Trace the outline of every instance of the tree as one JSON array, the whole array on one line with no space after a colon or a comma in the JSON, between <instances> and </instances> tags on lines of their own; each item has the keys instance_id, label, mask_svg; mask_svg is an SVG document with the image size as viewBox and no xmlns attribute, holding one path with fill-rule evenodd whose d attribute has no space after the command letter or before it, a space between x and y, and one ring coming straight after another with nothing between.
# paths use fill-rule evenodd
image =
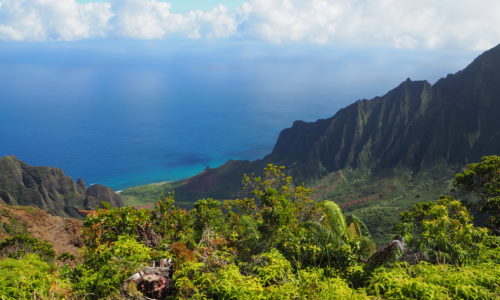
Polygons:
<instances>
[{"instance_id":1,"label":"tree","mask_svg":"<svg viewBox=\"0 0 500 300\"><path fill-rule=\"evenodd\" d=\"M401 214L402 223L397 226L400 233L409 243L413 247L420 251L426 252L437 263L449 263L457 265L463 265L479 257L479 255L484 248L484 242L488 239L487 229L475 227L472 223L472 218L467 209L461 202L450 196L441 196L440 200L419 203L410 210Z\"/></svg>"},{"instance_id":2,"label":"tree","mask_svg":"<svg viewBox=\"0 0 500 300\"><path fill-rule=\"evenodd\" d=\"M141 228L147 228L151 226L150 219L150 214L148 210L138 209L132 207L110 208L102 208L95 211L89 211L85 220L82 232L85 247L94 249L103 244L109 244L115 242L122 235L128 235L136 237L139 240Z\"/></svg>"},{"instance_id":3,"label":"tree","mask_svg":"<svg viewBox=\"0 0 500 300\"><path fill-rule=\"evenodd\" d=\"M193 225L196 235L195 240L215 238L212 236L216 233L225 233L227 225L226 215L224 214L223 207L223 203L219 201L210 198L208 199L203 199L199 200L194 204L193 209L189 212L193 220Z\"/></svg>"},{"instance_id":4,"label":"tree","mask_svg":"<svg viewBox=\"0 0 500 300\"><path fill-rule=\"evenodd\" d=\"M194 234L192 223L192 220L187 210L176 207L175 204L174 195L171 194L167 196L162 195L156 205L152 212L151 221L153 230L160 235L164 243L168 244L181 241L190 244L194 244L193 238Z\"/></svg>"},{"instance_id":5,"label":"tree","mask_svg":"<svg viewBox=\"0 0 500 300\"><path fill-rule=\"evenodd\" d=\"M269 164L264 170L263 176L253 176L244 175L243 184L243 191L247 197L226 202L227 209L233 211L232 216L235 230L234 235L240 239L237 246L242 256L248 257L252 255L268 251L272 248L276 248L289 258L294 257L294 262L300 255L300 243L303 239L303 228L299 225L303 222L314 219L319 219L320 215L318 203L310 198L311 190L304 187L304 185L294 186L292 182L292 178L284 173L284 167Z\"/></svg>"}]
</instances>

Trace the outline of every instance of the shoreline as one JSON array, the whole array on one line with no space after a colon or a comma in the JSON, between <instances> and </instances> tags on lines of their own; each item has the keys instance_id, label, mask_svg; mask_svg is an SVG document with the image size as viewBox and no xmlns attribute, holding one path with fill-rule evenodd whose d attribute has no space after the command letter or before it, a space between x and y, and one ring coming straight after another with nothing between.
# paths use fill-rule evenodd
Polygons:
<instances>
[{"instance_id":1,"label":"shoreline","mask_svg":"<svg viewBox=\"0 0 500 300\"><path fill-rule=\"evenodd\" d=\"M120 190L115 191L116 194L120 194L121 193L125 190L132 189L137 187L146 186L158 186L174 182L175 181L159 181L161 182L156 182L150 183L134 186Z\"/></svg>"}]
</instances>

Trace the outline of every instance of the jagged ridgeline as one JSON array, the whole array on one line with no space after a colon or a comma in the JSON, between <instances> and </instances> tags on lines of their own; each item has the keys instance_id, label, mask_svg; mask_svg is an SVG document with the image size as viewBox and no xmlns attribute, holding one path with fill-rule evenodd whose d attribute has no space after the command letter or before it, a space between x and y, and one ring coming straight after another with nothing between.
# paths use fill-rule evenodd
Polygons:
<instances>
[{"instance_id":1,"label":"jagged ridgeline","mask_svg":"<svg viewBox=\"0 0 500 300\"><path fill-rule=\"evenodd\" d=\"M299 182L304 182L314 187L318 199L333 198L338 202L357 203L383 198L395 191L397 186L406 185L401 183L402 179L411 176L423 183L419 191L413 191L414 198L430 189L436 189L431 198L441 194L447 185L444 181L469 162L480 160L480 156L500 153L500 45L478 56L465 70L441 79L433 85L426 81L412 81L408 79L383 96L368 100L360 100L338 111L333 117L312 122L295 121L291 128L283 130L271 154L258 161L230 161L218 168L206 170L198 175L183 181L161 185L139 187L125 191L122 196L133 204L155 201L159 193L175 190L179 203L186 206L203 197L227 198L234 197L241 187L240 179L243 173L260 172L266 164L272 163L286 166L289 173ZM342 178L349 187L344 190L331 193L338 182L335 178ZM359 187L351 186L356 182L363 182L363 186L372 186L375 190L360 193ZM388 189L382 194L377 194L382 181Z\"/></svg>"},{"instance_id":2,"label":"jagged ridgeline","mask_svg":"<svg viewBox=\"0 0 500 300\"><path fill-rule=\"evenodd\" d=\"M34 167L26 164L15 157L11 156L6 156L0 159L0 201L10 205L35 206L56 215L60 216L81 217L79 210L86 209L96 209L101 202L108 202L114 206L123 206L122 200L114 191L107 187L100 185L93 185L88 188L82 179L78 179L76 182L70 177L65 175L61 169L49 167Z\"/></svg>"}]
</instances>

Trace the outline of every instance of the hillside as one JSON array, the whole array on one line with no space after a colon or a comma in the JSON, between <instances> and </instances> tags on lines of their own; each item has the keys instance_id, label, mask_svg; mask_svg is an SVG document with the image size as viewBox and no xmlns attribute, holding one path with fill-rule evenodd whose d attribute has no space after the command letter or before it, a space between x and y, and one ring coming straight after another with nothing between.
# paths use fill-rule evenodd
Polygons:
<instances>
[{"instance_id":1,"label":"hillside","mask_svg":"<svg viewBox=\"0 0 500 300\"><path fill-rule=\"evenodd\" d=\"M81 217L80 209L95 209L102 202L108 202L114 206L124 206L121 198L111 189L101 185L93 185L88 188L82 179L78 179L76 183L71 177L65 175L61 169L48 167L34 167L26 164L15 157L11 156L6 156L0 159L0 201L10 205L34 206L47 211L58 216Z\"/></svg>"},{"instance_id":2,"label":"hillside","mask_svg":"<svg viewBox=\"0 0 500 300\"><path fill-rule=\"evenodd\" d=\"M177 200L184 206L188 206L198 199L208 197L222 199L236 197L241 187L242 173L259 173L267 163L284 165L297 182L304 182L315 189L317 199L333 199L338 202L364 204L392 202L391 214L418 201L429 200L447 191L447 180L469 162L479 160L481 156L500 153L500 63L500 45L481 55L462 71L439 80L433 85L426 81L413 81L408 79L383 96L360 100L340 110L331 118L310 122L297 121L289 128L282 131L271 153L262 159L255 161L229 161L221 167L210 169L183 181L161 185L136 187L123 192L122 196L129 204L142 204L155 201L161 192L175 191ZM351 176L342 189L334 189L330 183L336 172L350 172ZM357 182L362 182L365 188L355 187ZM350 209L354 209L360 205L349 205Z\"/></svg>"},{"instance_id":3,"label":"hillside","mask_svg":"<svg viewBox=\"0 0 500 300\"><path fill-rule=\"evenodd\" d=\"M0 203L0 240L10 236L21 234L29 234L33 237L42 240L50 242L52 244L57 255L67 252L79 257L79 250L83 245L83 241L80 235L81 230L83 225L82 221L71 218L64 218L52 215L43 210L32 207L20 206L11 206Z\"/></svg>"}]
</instances>

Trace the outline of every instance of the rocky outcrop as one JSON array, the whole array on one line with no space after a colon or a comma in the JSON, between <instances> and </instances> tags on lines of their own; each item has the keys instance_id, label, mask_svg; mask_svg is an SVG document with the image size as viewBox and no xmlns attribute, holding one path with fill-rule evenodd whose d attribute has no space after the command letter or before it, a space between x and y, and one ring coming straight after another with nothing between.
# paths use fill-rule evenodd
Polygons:
<instances>
[{"instance_id":1,"label":"rocky outcrop","mask_svg":"<svg viewBox=\"0 0 500 300\"><path fill-rule=\"evenodd\" d=\"M93 208L98 207L101 202L109 202L112 206L119 207L123 206L123 203L119 195L117 194L111 189L105 186L97 184L94 184L87 189L86 194L86 198L84 204L85 208Z\"/></svg>"},{"instance_id":2,"label":"rocky outcrop","mask_svg":"<svg viewBox=\"0 0 500 300\"><path fill-rule=\"evenodd\" d=\"M94 209L98 206L100 202L108 202L114 206L123 206L123 202L117 194L109 188L98 185L94 185L87 189L83 179L78 179L76 183L71 177L65 175L61 169L48 167L36 167L30 166L12 156L6 156L0 159L0 201L10 205L33 206L40 208L58 216L81 217L79 210L86 209Z\"/></svg>"}]
</instances>

